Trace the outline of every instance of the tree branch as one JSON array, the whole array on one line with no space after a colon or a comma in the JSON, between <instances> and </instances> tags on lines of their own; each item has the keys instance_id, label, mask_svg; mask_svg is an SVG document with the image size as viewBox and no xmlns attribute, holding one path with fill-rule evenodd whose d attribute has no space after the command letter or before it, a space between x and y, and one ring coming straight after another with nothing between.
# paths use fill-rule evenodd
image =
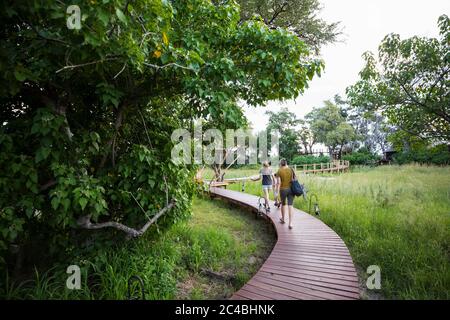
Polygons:
<instances>
[{"instance_id":1,"label":"tree branch","mask_svg":"<svg viewBox=\"0 0 450 320\"><path fill-rule=\"evenodd\" d=\"M50 180L46 183L45 184L40 186L39 191L41 192L45 191L58 183L57 182L55 179L52 179Z\"/></svg>"},{"instance_id":2,"label":"tree branch","mask_svg":"<svg viewBox=\"0 0 450 320\"><path fill-rule=\"evenodd\" d=\"M163 214L167 212L175 206L176 201L174 198L167 206L163 208L146 223L143 227L139 229L135 229L127 226L118 222L112 221L101 223L92 223L90 219L91 217L90 215L84 216L79 218L77 222L78 226L84 229L94 230L98 229L107 228L113 228L124 232L131 238L136 238L141 236L147 231L149 227L157 221Z\"/></svg>"},{"instance_id":3,"label":"tree branch","mask_svg":"<svg viewBox=\"0 0 450 320\"><path fill-rule=\"evenodd\" d=\"M192 71L196 72L195 71L195 70L191 68L177 64L178 63L169 63L165 65L159 66L154 64L146 63L144 62L143 64L150 67L154 68L158 70L173 66Z\"/></svg>"},{"instance_id":4,"label":"tree branch","mask_svg":"<svg viewBox=\"0 0 450 320\"><path fill-rule=\"evenodd\" d=\"M68 69L72 69L85 66L91 65L104 62L118 59L118 57L111 57L109 58L101 59L89 62L76 65L68 65L61 68L56 71L55 73L59 73L60 72Z\"/></svg>"},{"instance_id":5,"label":"tree branch","mask_svg":"<svg viewBox=\"0 0 450 320\"><path fill-rule=\"evenodd\" d=\"M277 11L276 9L272 17L268 23L266 24L271 25L273 22L279 15L280 14L284 11L285 6L289 5L288 4L287 0L286 2L285 0Z\"/></svg>"}]
</instances>

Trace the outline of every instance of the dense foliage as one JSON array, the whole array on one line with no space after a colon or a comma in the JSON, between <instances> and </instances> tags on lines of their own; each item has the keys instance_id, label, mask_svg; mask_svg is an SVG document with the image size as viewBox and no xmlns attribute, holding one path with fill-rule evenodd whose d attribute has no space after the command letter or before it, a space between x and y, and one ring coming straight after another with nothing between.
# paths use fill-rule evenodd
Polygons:
<instances>
[{"instance_id":1,"label":"dense foliage","mask_svg":"<svg viewBox=\"0 0 450 320\"><path fill-rule=\"evenodd\" d=\"M428 164L441 165L450 165L450 151L448 145L439 145L434 147L422 147L417 149L411 150L404 152L400 152L394 155L394 161L399 164L416 163Z\"/></svg>"},{"instance_id":2,"label":"dense foliage","mask_svg":"<svg viewBox=\"0 0 450 320\"><path fill-rule=\"evenodd\" d=\"M346 120L346 115L344 111L331 101L325 101L323 107L313 109L306 117L316 141L322 143L328 147L330 154L336 153L341 157L344 146L355 139L356 137L354 128Z\"/></svg>"},{"instance_id":3,"label":"dense foliage","mask_svg":"<svg viewBox=\"0 0 450 320\"><path fill-rule=\"evenodd\" d=\"M291 163L293 165L301 165L312 164L329 163L330 161L330 157L325 155L319 156L308 155L304 156L295 156Z\"/></svg>"},{"instance_id":4,"label":"dense foliage","mask_svg":"<svg viewBox=\"0 0 450 320\"><path fill-rule=\"evenodd\" d=\"M381 157L366 150L360 150L362 151L353 152L350 154L341 156L343 160L345 160L349 161L351 165L375 165L377 162Z\"/></svg>"},{"instance_id":5,"label":"dense foliage","mask_svg":"<svg viewBox=\"0 0 450 320\"><path fill-rule=\"evenodd\" d=\"M340 34L339 23L329 23L318 17L322 7L318 0L237 0L241 7L241 15L244 20L250 19L255 15L260 16L267 25L272 28L280 27L287 28L296 34L302 40L314 49L315 53L319 53L322 46L337 41Z\"/></svg>"},{"instance_id":6,"label":"dense foliage","mask_svg":"<svg viewBox=\"0 0 450 320\"><path fill-rule=\"evenodd\" d=\"M289 112L287 108L283 108L280 112L275 112L269 111L265 113L269 116L269 119L267 129L268 132L276 131L280 134L279 145L279 154L280 158L284 158L290 161L299 153L299 143L298 132L296 128L299 123L299 118L298 120L294 112ZM269 148L270 151L270 145Z\"/></svg>"},{"instance_id":7,"label":"dense foliage","mask_svg":"<svg viewBox=\"0 0 450 320\"><path fill-rule=\"evenodd\" d=\"M363 54L367 64L360 73L360 80L346 90L352 106L363 108L370 112L379 111L394 125L411 135L434 141L450 141L450 20L447 15L443 15L439 19L440 38L413 37L403 40L396 34L387 35L380 45L378 59L370 52Z\"/></svg>"},{"instance_id":8,"label":"dense foliage","mask_svg":"<svg viewBox=\"0 0 450 320\"><path fill-rule=\"evenodd\" d=\"M73 235L83 240L91 238L92 232L82 232L77 227L77 220L82 216L90 216L93 222L118 221L131 226L140 226L172 198L177 200L175 209L165 216L163 225L188 214L192 192L192 171L189 166L175 165L170 160L171 134L175 128L189 128L195 118L233 123L241 121L243 116L236 103L239 99L254 107L273 99L288 99L299 95L322 66L322 62L310 60L308 47L293 34L283 29L271 29L257 19L240 23L239 7L231 0L216 4L207 0L164 1L158 0L124 1L119 0L89 1L48 1L36 0L29 3L6 1L0 5L1 36L0 45L0 249L2 258L9 245L18 246L21 250L32 244L38 254L48 248L64 253L74 249ZM81 8L81 29L67 29L66 24L66 8L75 4ZM98 242L92 240L81 243L93 246Z\"/></svg>"}]
</instances>

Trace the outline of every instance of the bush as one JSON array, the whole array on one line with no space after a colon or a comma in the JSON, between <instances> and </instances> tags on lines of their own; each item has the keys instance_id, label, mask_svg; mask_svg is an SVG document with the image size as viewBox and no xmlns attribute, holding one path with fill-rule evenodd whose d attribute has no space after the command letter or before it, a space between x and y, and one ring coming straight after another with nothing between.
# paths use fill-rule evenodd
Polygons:
<instances>
[{"instance_id":1,"label":"bush","mask_svg":"<svg viewBox=\"0 0 450 320\"><path fill-rule=\"evenodd\" d=\"M295 165L318 164L316 163L326 163L330 162L330 157L328 156L318 156L308 155L306 156L297 156L293 159L292 164Z\"/></svg>"},{"instance_id":2,"label":"bush","mask_svg":"<svg viewBox=\"0 0 450 320\"><path fill-rule=\"evenodd\" d=\"M406 164L414 162L426 164L443 165L450 165L450 153L447 145L443 144L430 148L425 148L418 150L413 150L409 152L399 153L394 156L394 161L399 165Z\"/></svg>"},{"instance_id":3,"label":"bush","mask_svg":"<svg viewBox=\"0 0 450 320\"><path fill-rule=\"evenodd\" d=\"M350 162L351 165L371 165L375 163L376 161L380 160L380 156L374 154L366 151L358 151L360 152L355 152L344 156L343 155L342 160L346 160Z\"/></svg>"}]
</instances>

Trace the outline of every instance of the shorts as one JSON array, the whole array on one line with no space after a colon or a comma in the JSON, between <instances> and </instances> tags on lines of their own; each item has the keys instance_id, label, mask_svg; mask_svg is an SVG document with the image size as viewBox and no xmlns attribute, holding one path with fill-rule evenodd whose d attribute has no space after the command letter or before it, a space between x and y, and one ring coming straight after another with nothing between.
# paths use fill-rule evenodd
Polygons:
<instances>
[{"instance_id":1,"label":"shorts","mask_svg":"<svg viewBox=\"0 0 450 320\"><path fill-rule=\"evenodd\" d=\"M265 190L271 190L272 189L272 185L262 185L262 189Z\"/></svg>"},{"instance_id":2,"label":"shorts","mask_svg":"<svg viewBox=\"0 0 450 320\"><path fill-rule=\"evenodd\" d=\"M282 205L286 205L286 198L287 200L287 204L292 207L294 199L294 195L292 193L290 189L281 189L280 192L281 199Z\"/></svg>"}]
</instances>

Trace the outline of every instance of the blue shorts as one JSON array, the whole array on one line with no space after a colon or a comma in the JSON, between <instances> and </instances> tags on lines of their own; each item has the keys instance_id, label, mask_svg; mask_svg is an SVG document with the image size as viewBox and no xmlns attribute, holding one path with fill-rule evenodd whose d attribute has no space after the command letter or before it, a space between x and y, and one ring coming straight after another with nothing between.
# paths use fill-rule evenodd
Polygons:
<instances>
[{"instance_id":1,"label":"blue shorts","mask_svg":"<svg viewBox=\"0 0 450 320\"><path fill-rule=\"evenodd\" d=\"M272 185L262 185L262 189L265 190L271 190L272 189Z\"/></svg>"},{"instance_id":2,"label":"blue shorts","mask_svg":"<svg viewBox=\"0 0 450 320\"><path fill-rule=\"evenodd\" d=\"M286 205L286 199L287 201L287 205L292 206L293 204L294 199L294 195L292 194L291 189L281 189L280 192L281 199L282 205Z\"/></svg>"}]
</instances>

